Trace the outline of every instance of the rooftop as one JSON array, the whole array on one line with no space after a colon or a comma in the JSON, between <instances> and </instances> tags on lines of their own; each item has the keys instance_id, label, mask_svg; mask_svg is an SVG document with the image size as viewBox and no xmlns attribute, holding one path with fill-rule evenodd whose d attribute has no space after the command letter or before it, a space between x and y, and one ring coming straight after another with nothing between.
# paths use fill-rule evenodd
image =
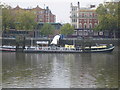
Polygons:
<instances>
[{"instance_id":1,"label":"rooftop","mask_svg":"<svg viewBox=\"0 0 120 90\"><path fill-rule=\"evenodd\" d=\"M105 0L105 2L119 2L120 0Z\"/></svg>"},{"instance_id":2,"label":"rooftop","mask_svg":"<svg viewBox=\"0 0 120 90\"><path fill-rule=\"evenodd\" d=\"M96 7L90 8L86 8L82 7L82 9L81 7L79 11L84 11L88 12L91 11L89 12L93 11L93 13L96 9Z\"/></svg>"},{"instance_id":3,"label":"rooftop","mask_svg":"<svg viewBox=\"0 0 120 90\"><path fill-rule=\"evenodd\" d=\"M46 8L47 9L43 9L37 5L35 8L27 8L24 10L30 10L35 9L40 10L44 10L48 9L48 5ZM15 10L24 9L22 8L18 5L14 8L13 9Z\"/></svg>"}]
</instances>

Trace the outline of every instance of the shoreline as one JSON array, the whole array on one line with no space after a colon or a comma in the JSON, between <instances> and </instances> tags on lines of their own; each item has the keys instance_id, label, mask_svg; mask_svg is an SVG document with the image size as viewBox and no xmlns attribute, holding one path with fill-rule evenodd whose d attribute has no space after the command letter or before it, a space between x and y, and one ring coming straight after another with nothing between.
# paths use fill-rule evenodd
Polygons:
<instances>
[{"instance_id":1,"label":"shoreline","mask_svg":"<svg viewBox=\"0 0 120 90\"><path fill-rule=\"evenodd\" d=\"M104 44L112 44L116 46L116 45L120 45L120 39L114 38L116 39L112 38L100 38L86 39L83 41L82 39L72 38L65 38L60 40L60 44L64 45L65 44L71 44L75 43L77 45L81 45L84 41L84 43L88 43L95 44L93 43ZM53 40L50 38L44 38L46 39L42 38L26 38L25 43L25 45L30 46L32 42L34 46L38 45L35 43L38 41L49 41L49 43ZM14 38L0 38L0 40L2 43L2 45L16 45L16 39ZM21 41L20 42L21 44Z\"/></svg>"}]
</instances>

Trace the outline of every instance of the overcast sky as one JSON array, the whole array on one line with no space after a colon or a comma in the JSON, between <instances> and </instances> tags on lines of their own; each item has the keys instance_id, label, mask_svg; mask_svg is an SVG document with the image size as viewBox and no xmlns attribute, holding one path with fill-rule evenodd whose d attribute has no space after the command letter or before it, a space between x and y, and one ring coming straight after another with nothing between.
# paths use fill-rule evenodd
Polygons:
<instances>
[{"instance_id":1,"label":"overcast sky","mask_svg":"<svg viewBox=\"0 0 120 90\"><path fill-rule=\"evenodd\" d=\"M77 2L79 1L80 3L80 7L86 7L91 4L94 4L98 6L99 4L104 2L105 0L4 0L0 0L0 2L5 3L13 7L16 7L18 5L22 8L29 8L27 7L31 8L36 7L38 5L40 6L38 7L44 8L44 4L46 8L47 5L49 8L52 12L52 13L56 15L56 22L65 23L69 23L70 21L70 17L69 19L70 15L70 3L73 3L73 5L77 5Z\"/></svg>"}]
</instances>

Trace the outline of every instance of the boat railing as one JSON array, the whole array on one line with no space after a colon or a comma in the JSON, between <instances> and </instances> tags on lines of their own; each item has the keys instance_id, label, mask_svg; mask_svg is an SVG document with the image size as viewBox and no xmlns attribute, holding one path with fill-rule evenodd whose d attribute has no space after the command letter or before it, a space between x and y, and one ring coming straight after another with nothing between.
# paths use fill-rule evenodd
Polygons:
<instances>
[{"instance_id":1,"label":"boat railing","mask_svg":"<svg viewBox=\"0 0 120 90\"><path fill-rule=\"evenodd\" d=\"M39 50L48 51L46 50L51 51L78 51L87 50L85 51L92 50L97 50L106 49L111 47L114 45L108 45L110 46L104 45L95 45L97 46L88 47L90 46L86 47L81 47L81 46L73 48L60 47L54 46L43 47L37 46L29 47L25 47L25 50Z\"/></svg>"},{"instance_id":2,"label":"boat railing","mask_svg":"<svg viewBox=\"0 0 120 90\"><path fill-rule=\"evenodd\" d=\"M71 48L59 47L37 47L37 50L58 50L65 51L65 50L69 51L73 50L74 51L76 49Z\"/></svg>"}]
</instances>

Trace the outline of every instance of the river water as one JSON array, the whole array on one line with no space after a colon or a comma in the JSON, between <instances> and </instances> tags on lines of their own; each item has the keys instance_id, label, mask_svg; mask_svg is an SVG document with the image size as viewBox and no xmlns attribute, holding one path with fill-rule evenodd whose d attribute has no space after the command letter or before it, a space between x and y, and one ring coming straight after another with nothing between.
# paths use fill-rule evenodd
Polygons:
<instances>
[{"instance_id":1,"label":"river water","mask_svg":"<svg viewBox=\"0 0 120 90\"><path fill-rule=\"evenodd\" d=\"M34 54L30 53L18 53L10 52L12 53L4 52L2 54L2 87L5 88L117 88L118 86L118 48L120 47L116 47L112 53L91 53L71 54L55 54L39 53Z\"/></svg>"}]
</instances>

